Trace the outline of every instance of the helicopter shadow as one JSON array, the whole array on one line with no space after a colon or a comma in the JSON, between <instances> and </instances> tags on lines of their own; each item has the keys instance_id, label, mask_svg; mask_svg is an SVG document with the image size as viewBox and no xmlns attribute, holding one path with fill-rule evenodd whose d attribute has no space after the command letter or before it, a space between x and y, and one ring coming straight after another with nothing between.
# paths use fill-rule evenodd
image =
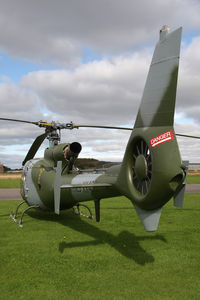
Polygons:
<instances>
[{"instance_id":1,"label":"helicopter shadow","mask_svg":"<svg viewBox=\"0 0 200 300\"><path fill-rule=\"evenodd\" d=\"M31 211L27 214L34 218L39 219L46 220L59 223L76 231L93 238L95 240L89 241L85 241L69 242L63 241L59 243L58 248L59 252L62 253L67 249L94 246L101 244L107 244L116 250L123 256L133 260L140 265L144 265L148 263L153 263L155 260L152 254L148 253L140 244L141 241L148 240L150 241L157 240L167 243L167 240L162 235L146 236L138 236L125 230L121 232L116 236L109 232L101 229L93 225L89 222L84 220L78 216L76 216L69 212L61 215L57 216L53 214L47 215L45 212Z\"/></svg>"}]
</instances>

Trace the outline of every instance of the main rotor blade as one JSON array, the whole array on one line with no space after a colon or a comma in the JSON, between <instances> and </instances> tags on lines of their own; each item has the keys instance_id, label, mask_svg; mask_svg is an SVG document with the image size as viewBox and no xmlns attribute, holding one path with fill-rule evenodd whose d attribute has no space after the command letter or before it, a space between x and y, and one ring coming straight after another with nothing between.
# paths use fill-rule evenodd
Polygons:
<instances>
[{"instance_id":1,"label":"main rotor blade","mask_svg":"<svg viewBox=\"0 0 200 300\"><path fill-rule=\"evenodd\" d=\"M77 128L77 129L82 127L87 128L95 128L110 129L126 130L130 130L129 131L133 130L133 128L122 127L110 126L92 125L77 125L72 123L70 129L72 129ZM177 136L185 137L187 138L191 138L200 139L200 137L199 136L195 136L180 134L176 133Z\"/></svg>"},{"instance_id":2,"label":"main rotor blade","mask_svg":"<svg viewBox=\"0 0 200 300\"><path fill-rule=\"evenodd\" d=\"M111 126L93 125L85 125L81 124L77 125L72 123L67 123L65 126L60 128L60 129L64 129L85 128L94 128L111 129L124 130L128 130L130 131L134 129L132 128L123 127ZM27 123L36 125L42 127L48 127L53 125L51 124L43 121L37 122L23 120L7 118L0 118L0 120L12 121L17 122ZM200 137L198 136L193 136L189 135L181 134L176 133L176 137L177 136L183 137L190 138L200 139ZM41 125L45 125L46 126L41 126ZM62 123L61 125L63 125Z\"/></svg>"},{"instance_id":3,"label":"main rotor blade","mask_svg":"<svg viewBox=\"0 0 200 300\"><path fill-rule=\"evenodd\" d=\"M96 128L111 129L131 130L134 128L121 127L111 126L92 125L80 125L72 124L70 129L72 129L77 128L77 129L81 127L84 128L82 127L87 128Z\"/></svg>"},{"instance_id":4,"label":"main rotor blade","mask_svg":"<svg viewBox=\"0 0 200 300\"><path fill-rule=\"evenodd\" d=\"M191 138L200 139L200 137L198 136L193 136L181 134L176 134L177 136Z\"/></svg>"},{"instance_id":5,"label":"main rotor blade","mask_svg":"<svg viewBox=\"0 0 200 300\"><path fill-rule=\"evenodd\" d=\"M46 133L45 133L41 135L36 138L29 150L23 162L22 163L23 167L27 161L33 158L34 158L35 155L39 148L43 142L47 135Z\"/></svg>"},{"instance_id":6,"label":"main rotor blade","mask_svg":"<svg viewBox=\"0 0 200 300\"><path fill-rule=\"evenodd\" d=\"M12 121L17 122L29 123L30 124L38 125L38 122L27 121L23 120L16 119L4 118L0 118L0 120Z\"/></svg>"}]
</instances>

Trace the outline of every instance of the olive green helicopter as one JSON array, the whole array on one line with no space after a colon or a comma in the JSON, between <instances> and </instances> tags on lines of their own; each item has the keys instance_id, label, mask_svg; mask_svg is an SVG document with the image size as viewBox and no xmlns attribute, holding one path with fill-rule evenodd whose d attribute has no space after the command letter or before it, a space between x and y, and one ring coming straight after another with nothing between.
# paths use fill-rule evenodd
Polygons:
<instances>
[{"instance_id":1,"label":"olive green helicopter","mask_svg":"<svg viewBox=\"0 0 200 300\"><path fill-rule=\"evenodd\" d=\"M4 118L0 118L2 120L28 123L44 128L45 132L36 138L29 150L23 162L23 172L21 180L21 195L23 200L17 207L15 213L11 213L11 217L21 228L23 215L31 208L53 211L58 215L61 210L73 208L75 214L84 215L81 206L88 209L88 218L93 218L90 208L84 202L94 200L95 207L96 221L100 222L100 200L107 198L123 195L130 199L134 206L142 223L147 231L153 231L157 229L162 207L166 203L173 197L175 206L181 207L183 202L187 170L187 163L183 163L181 158L174 128L174 116L176 97L178 70L182 27L170 33L168 26L164 26L160 31L160 37L155 49L146 82L141 102L133 129L113 126L83 125L77 125L73 123L65 123L40 121L36 122ZM75 162L82 148L80 143L61 143L61 130L66 129L70 130L81 127L132 130L121 164L104 169L89 171L80 170L75 167ZM45 139L49 139L49 147L45 149L43 158L34 158L37 151ZM17 220L18 208L26 203L28 206Z\"/></svg>"}]
</instances>

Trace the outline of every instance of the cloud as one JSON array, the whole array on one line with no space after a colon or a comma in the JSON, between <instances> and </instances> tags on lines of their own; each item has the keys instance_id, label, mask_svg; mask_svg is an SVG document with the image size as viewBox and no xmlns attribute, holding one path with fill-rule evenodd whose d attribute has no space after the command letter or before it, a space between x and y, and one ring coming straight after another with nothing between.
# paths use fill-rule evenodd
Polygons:
<instances>
[{"instance_id":1,"label":"cloud","mask_svg":"<svg viewBox=\"0 0 200 300\"><path fill-rule=\"evenodd\" d=\"M16 153L12 160L12 158L11 155L6 154L2 154L2 152L0 158L0 163L3 163L3 165L9 167L13 169L18 168L22 167L21 166L19 163L19 161L23 161L24 158L23 155L16 155Z\"/></svg>"},{"instance_id":2,"label":"cloud","mask_svg":"<svg viewBox=\"0 0 200 300\"><path fill-rule=\"evenodd\" d=\"M1 106L0 117L3 118L7 118L24 120L31 121L36 121L40 119L43 115L39 110L39 106L37 96L34 92L16 84L14 84L10 81L6 80L6 81L0 84L0 108ZM0 146L12 145L31 144L34 138L41 133L40 129L33 125L15 122L0 120ZM8 151L8 149L5 150Z\"/></svg>"},{"instance_id":3,"label":"cloud","mask_svg":"<svg viewBox=\"0 0 200 300\"><path fill-rule=\"evenodd\" d=\"M31 1L19 0L13 10L13 1L9 0L1 2L0 19L0 51L17 58L38 63L37 67L38 71L26 73L15 85L10 78L3 78L0 84L0 98L1 112L0 117L6 117L37 121L41 118L51 120L89 124L126 125L133 126L137 112L152 55L152 46L157 42L160 28L165 22L173 29L183 25L184 29L184 41L182 48L178 87L176 112L180 116L177 131L182 130L187 133L198 134L198 127L191 123L180 124L180 120L192 121L199 124L199 76L200 62L199 54L200 38L198 34L200 27L200 4L198 0L141 1L136 4L133 0L117 1L111 0L75 1L53 0ZM121 160L130 133L125 132L88 129L81 129L63 132L63 140L67 142L80 141L83 145L82 157L95 157L112 160ZM24 146L23 155L36 136L42 133L41 129L33 126L17 123L6 122L0 122L1 157L6 157L13 144ZM197 158L195 149L191 147L191 143L179 138L182 154ZM86 48L94 54L83 64ZM191 31L197 33L192 42L188 37ZM13 153L9 163L17 164ZM197 140L193 144L199 149Z\"/></svg>"},{"instance_id":4,"label":"cloud","mask_svg":"<svg viewBox=\"0 0 200 300\"><path fill-rule=\"evenodd\" d=\"M0 85L0 95L1 113L1 117L8 118L25 118L26 120L27 115L27 111L31 111L32 116L37 115L38 115L37 106L38 101L36 95L34 95L34 93L11 82L5 82L1 84Z\"/></svg>"},{"instance_id":5,"label":"cloud","mask_svg":"<svg viewBox=\"0 0 200 300\"><path fill-rule=\"evenodd\" d=\"M199 152L198 150L200 146L200 139L187 138L181 137L177 137L181 154L183 160L188 160L191 162L199 162ZM200 138L199 129L199 125L196 124L179 122L180 123L175 123L175 132L177 133L190 135L195 136L199 136Z\"/></svg>"},{"instance_id":6,"label":"cloud","mask_svg":"<svg viewBox=\"0 0 200 300\"><path fill-rule=\"evenodd\" d=\"M177 104L177 111L184 114L186 118L192 119L199 124L200 124L199 118L200 114L200 79L199 75L200 65L200 57L198 51L200 47L200 36L196 36L198 37L193 38L192 42L188 46L184 48L182 52L180 65L179 78Z\"/></svg>"},{"instance_id":7,"label":"cloud","mask_svg":"<svg viewBox=\"0 0 200 300\"><path fill-rule=\"evenodd\" d=\"M34 1L19 0L15 6L11 0L1 1L0 20L0 49L5 52L16 57L41 63L56 64L63 66L72 66L80 64L84 48L87 47L103 55L117 54L132 51L133 48L152 41L152 36L156 36L159 28L166 23L174 28L184 24L185 30L200 30L200 24L199 18L200 10L200 4L198 0L174 0L162 1L156 0L152 1L142 0L137 3L131 0L120 1L110 0L102 0L68 1L60 0L56 2L52 0Z\"/></svg>"},{"instance_id":8,"label":"cloud","mask_svg":"<svg viewBox=\"0 0 200 300\"><path fill-rule=\"evenodd\" d=\"M24 88L34 91L41 103L47 110L57 114L61 118L67 122L72 121L77 122L107 124L133 124L138 107L139 100L140 100L151 56L146 50L126 57L121 56L108 60L97 61L80 66L73 71L62 70L33 72L23 77L21 84Z\"/></svg>"},{"instance_id":9,"label":"cloud","mask_svg":"<svg viewBox=\"0 0 200 300\"><path fill-rule=\"evenodd\" d=\"M120 55L112 58L81 65L72 70L58 70L32 72L24 76L18 84L7 81L0 85L0 99L2 110L1 117L6 117L24 119L28 119L36 121L45 115L50 120L59 120L62 122L71 122L86 124L115 125L122 126L127 124L133 126L147 75L149 65L151 60L152 48L147 48L142 51L138 51L126 56ZM198 98L199 93L198 76L198 57L196 48L200 37L196 37L191 44L185 46L183 50L179 75L179 87L177 95L177 111L179 115L178 123L183 118L189 118L194 120L198 120L198 111L199 107ZM63 141L69 142L80 141L83 145L82 157L92 156L99 158L115 160L121 160L130 132L109 131L90 129L86 130L80 129L76 130L63 132ZM40 129L30 125L7 123L0 130L1 145L23 144L27 145L32 143L33 139L38 135L42 133ZM195 149L188 149L189 143L182 139L181 142L181 150L184 156L193 153L196 158ZM186 126L179 127L183 133L194 134L198 135L197 128L188 123ZM198 141L194 141L196 146Z\"/></svg>"}]
</instances>

